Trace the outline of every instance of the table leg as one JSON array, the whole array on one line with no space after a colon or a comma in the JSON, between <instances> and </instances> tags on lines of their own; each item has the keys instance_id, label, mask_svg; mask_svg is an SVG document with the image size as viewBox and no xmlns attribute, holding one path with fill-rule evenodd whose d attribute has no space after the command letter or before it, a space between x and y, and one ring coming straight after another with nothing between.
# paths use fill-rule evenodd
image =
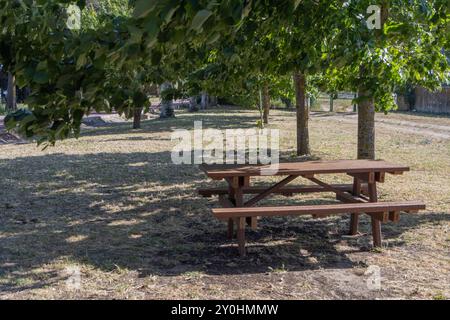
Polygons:
<instances>
[{"instance_id":1,"label":"table leg","mask_svg":"<svg viewBox=\"0 0 450 320\"><path fill-rule=\"evenodd\" d=\"M381 247L382 245L381 225L381 221L379 219L375 219L372 215L371 220L372 230L373 242L373 246L376 247ZM373 182L368 184L368 188L369 198L370 202L377 202L378 200L376 182Z\"/></svg>"},{"instance_id":2,"label":"table leg","mask_svg":"<svg viewBox=\"0 0 450 320\"><path fill-rule=\"evenodd\" d=\"M233 218L229 218L228 220L227 237L229 240L233 239L234 229L234 222ZM235 201L234 190L232 186L230 185L228 189L229 190L229 194L228 196L230 201L235 205Z\"/></svg>"},{"instance_id":3,"label":"table leg","mask_svg":"<svg viewBox=\"0 0 450 320\"><path fill-rule=\"evenodd\" d=\"M246 220L247 224L254 230L258 229L257 228L257 223L258 217L247 217ZM240 177L240 185L241 183L243 187L250 187L250 177ZM244 203L241 205L244 206Z\"/></svg>"},{"instance_id":4,"label":"table leg","mask_svg":"<svg viewBox=\"0 0 450 320\"><path fill-rule=\"evenodd\" d=\"M245 230L246 218L241 217L237 219L237 236L239 253L242 258L246 255L245 242ZM237 182L239 182L234 190L234 195L235 203L236 207L244 207L244 201L243 188L246 184L245 177L239 177Z\"/></svg>"},{"instance_id":5,"label":"table leg","mask_svg":"<svg viewBox=\"0 0 450 320\"><path fill-rule=\"evenodd\" d=\"M244 197L243 188L249 185L249 177L237 177L227 182L229 183L229 197L230 199L236 207L244 207ZM237 238L238 242L239 252L241 256L245 256L245 230L246 218L238 218L234 220L229 218L228 222L228 230L227 234L229 239L232 239L234 228L234 223L238 224L237 225ZM250 225L256 226L256 217L250 219Z\"/></svg>"},{"instance_id":6,"label":"table leg","mask_svg":"<svg viewBox=\"0 0 450 320\"><path fill-rule=\"evenodd\" d=\"M352 215L351 213L350 224L350 230L349 235L354 235L358 234L358 230L359 214L357 213L353 213ZM352 192L354 196L360 196L361 192L361 183L360 179L356 178L354 178L353 187L353 192Z\"/></svg>"},{"instance_id":7,"label":"table leg","mask_svg":"<svg viewBox=\"0 0 450 320\"><path fill-rule=\"evenodd\" d=\"M227 234L227 239L231 240L232 238L233 240L234 228L234 222L232 218L230 218L228 219Z\"/></svg>"},{"instance_id":8,"label":"table leg","mask_svg":"<svg viewBox=\"0 0 450 320\"><path fill-rule=\"evenodd\" d=\"M238 224L237 233L238 247L240 256L243 257L246 255L245 242L245 227L246 223L245 218L241 217L239 217L237 223Z\"/></svg>"}]
</instances>

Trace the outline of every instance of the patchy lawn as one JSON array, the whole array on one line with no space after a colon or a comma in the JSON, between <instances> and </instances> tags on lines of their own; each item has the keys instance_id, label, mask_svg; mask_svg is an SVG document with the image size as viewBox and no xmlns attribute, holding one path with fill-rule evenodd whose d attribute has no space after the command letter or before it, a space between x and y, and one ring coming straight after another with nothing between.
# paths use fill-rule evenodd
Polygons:
<instances>
[{"instance_id":1,"label":"patchy lawn","mask_svg":"<svg viewBox=\"0 0 450 320\"><path fill-rule=\"evenodd\" d=\"M248 231L248 257L238 258L235 242L226 240L226 226L212 217L209 208L217 205L217 199L203 199L196 194L196 188L217 185L202 174L196 166L172 164L170 154L173 144L169 136L173 129L193 129L193 120L204 120L203 127L224 128L253 128L257 118L257 112L239 109L226 109L190 114L179 111L176 120L151 119L144 122L142 130L130 130L131 123L109 123L102 127L85 129L81 139L70 139L44 151L31 144L0 144L0 299L35 298L163 299L232 298L304 299L413 298L440 299L450 298L450 236L450 139L444 138L450 119L409 114L379 115L379 120L392 121L388 125L380 123L377 133L377 157L410 166L412 171L402 176L388 176L385 184L380 185L380 200L425 200L428 210L416 215L403 215L399 224L384 224L382 228L386 248L372 251L369 219L363 218L360 224L361 237L346 237L350 218L344 216L316 220L309 217L261 219L259 231ZM315 158L326 159L356 158L356 128L354 116L328 116L315 113L310 122L311 143ZM272 127L281 129L281 147L285 159L294 159L295 123L294 112L272 111ZM334 201L331 194L274 199L286 203L301 202ZM367 284L369 266L379 266L381 274L381 290L370 290ZM430 136L428 130L441 130L443 136ZM336 181L349 181L349 178L337 176ZM407 125L413 130L396 130Z\"/></svg>"}]
</instances>

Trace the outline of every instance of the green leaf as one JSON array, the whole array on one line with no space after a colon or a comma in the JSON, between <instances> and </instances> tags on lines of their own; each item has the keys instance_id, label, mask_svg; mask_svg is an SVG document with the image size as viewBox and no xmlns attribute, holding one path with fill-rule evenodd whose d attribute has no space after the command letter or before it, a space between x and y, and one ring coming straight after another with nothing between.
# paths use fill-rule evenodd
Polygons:
<instances>
[{"instance_id":1,"label":"green leaf","mask_svg":"<svg viewBox=\"0 0 450 320\"><path fill-rule=\"evenodd\" d=\"M208 19L212 14L212 12L208 10L204 9L205 10L201 10L198 12L197 13L193 19L192 23L191 28L198 31Z\"/></svg>"},{"instance_id":2,"label":"green leaf","mask_svg":"<svg viewBox=\"0 0 450 320\"><path fill-rule=\"evenodd\" d=\"M294 0L294 6L293 10L296 10L299 5L302 1L303 0Z\"/></svg>"},{"instance_id":3,"label":"green leaf","mask_svg":"<svg viewBox=\"0 0 450 320\"><path fill-rule=\"evenodd\" d=\"M48 82L49 80L49 76L47 72L45 71L36 71L33 77L33 81L39 84L44 84Z\"/></svg>"},{"instance_id":4,"label":"green leaf","mask_svg":"<svg viewBox=\"0 0 450 320\"><path fill-rule=\"evenodd\" d=\"M134 12L133 14L135 18L141 18L145 17L156 7L157 1L153 0L138 0L136 3Z\"/></svg>"}]
</instances>

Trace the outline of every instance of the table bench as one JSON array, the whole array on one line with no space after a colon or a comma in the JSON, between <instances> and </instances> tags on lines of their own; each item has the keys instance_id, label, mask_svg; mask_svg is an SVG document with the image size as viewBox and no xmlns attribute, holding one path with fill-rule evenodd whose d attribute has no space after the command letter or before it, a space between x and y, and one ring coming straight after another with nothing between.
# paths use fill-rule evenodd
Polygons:
<instances>
[{"instance_id":1,"label":"table bench","mask_svg":"<svg viewBox=\"0 0 450 320\"><path fill-rule=\"evenodd\" d=\"M268 216L311 215L315 217L321 217L339 214L350 214L350 234L355 236L358 232L358 222L360 213L368 214L371 218L373 244L376 248L382 245L381 228L381 223L390 221L397 222L400 217L400 212L412 213L425 209L425 204L419 201L397 202L378 202L377 183L384 183L386 173L397 175L409 171L408 167L389 163L385 161L365 160L340 160L336 161L316 161L281 163L276 171L270 170L268 166L254 165L203 165L199 166L207 176L215 180L226 180L228 188L215 188L199 189L199 194L205 197L219 196L219 202L222 208L212 209L213 215L222 220L228 221L228 238L232 240L235 224L237 228L237 236L239 252L242 257L246 254L245 245L245 228L247 224L256 230L258 217ZM296 194L316 192L333 192L341 203L322 205L286 206L254 207L257 203L273 194L288 196ZM330 184L321 180L316 176L327 174L345 174L353 178L353 184ZM252 177L267 176L268 171L273 176L281 176L282 180L269 187L250 186ZM286 186L291 182L300 177L310 181L315 185ZM245 195L252 195L249 199L245 200Z\"/></svg>"}]
</instances>

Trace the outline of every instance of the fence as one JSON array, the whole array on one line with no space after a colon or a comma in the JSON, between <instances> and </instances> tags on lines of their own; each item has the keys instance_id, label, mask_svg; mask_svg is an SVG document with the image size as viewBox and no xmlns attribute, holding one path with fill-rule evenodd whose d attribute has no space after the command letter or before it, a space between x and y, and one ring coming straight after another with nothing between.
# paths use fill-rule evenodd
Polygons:
<instances>
[{"instance_id":1,"label":"fence","mask_svg":"<svg viewBox=\"0 0 450 320\"><path fill-rule=\"evenodd\" d=\"M450 114L450 86L445 86L441 91L435 92L431 92L421 87L417 87L415 90L415 110L420 112L442 114Z\"/></svg>"}]
</instances>

